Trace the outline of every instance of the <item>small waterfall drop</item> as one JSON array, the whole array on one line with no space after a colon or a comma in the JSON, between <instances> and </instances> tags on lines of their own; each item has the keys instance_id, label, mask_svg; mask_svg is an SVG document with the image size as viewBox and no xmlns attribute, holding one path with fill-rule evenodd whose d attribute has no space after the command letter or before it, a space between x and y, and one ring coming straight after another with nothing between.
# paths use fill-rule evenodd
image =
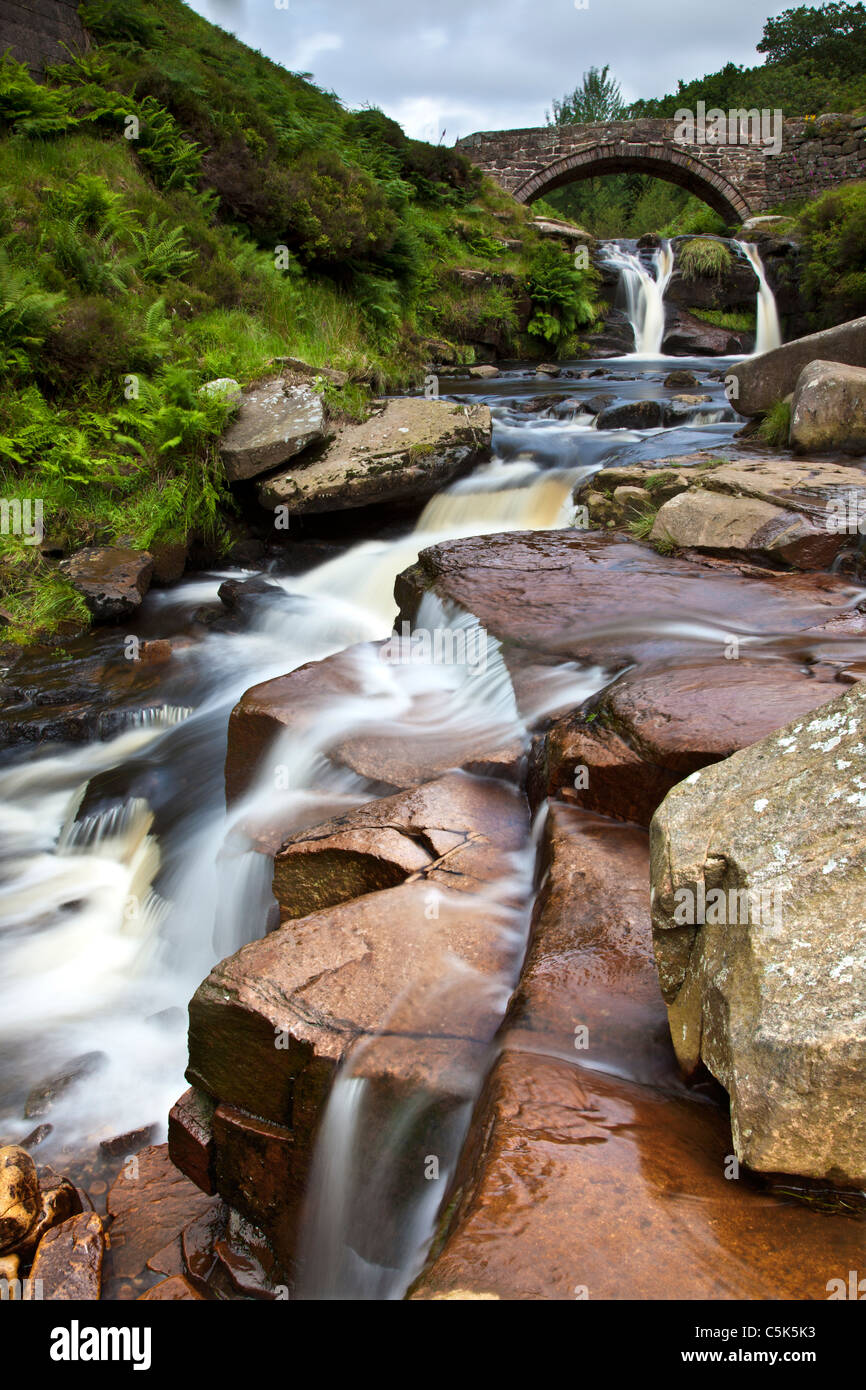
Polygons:
<instances>
[{"instance_id":1,"label":"small waterfall drop","mask_svg":"<svg viewBox=\"0 0 866 1390\"><path fill-rule=\"evenodd\" d=\"M758 279L756 340L753 355L759 355L779 347L782 343L782 336L778 312L773 292L768 282L758 248L755 244L737 241L736 245L749 261Z\"/></svg>"},{"instance_id":2,"label":"small waterfall drop","mask_svg":"<svg viewBox=\"0 0 866 1390\"><path fill-rule=\"evenodd\" d=\"M607 264L618 271L626 299L626 310L634 335L634 354L641 356L657 356L661 354L665 323L664 297L674 266L673 252L669 241L665 240L653 253L649 267L637 250L628 249L619 242L608 242L604 248L604 257Z\"/></svg>"}]
</instances>

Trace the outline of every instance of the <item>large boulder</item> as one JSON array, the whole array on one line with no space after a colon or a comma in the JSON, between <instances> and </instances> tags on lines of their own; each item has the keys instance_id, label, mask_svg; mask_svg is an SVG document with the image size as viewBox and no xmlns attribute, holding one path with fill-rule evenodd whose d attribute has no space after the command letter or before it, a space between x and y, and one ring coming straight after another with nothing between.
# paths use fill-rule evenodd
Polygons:
<instances>
[{"instance_id":1,"label":"large boulder","mask_svg":"<svg viewBox=\"0 0 866 1390\"><path fill-rule=\"evenodd\" d=\"M756 498L727 495L693 487L664 502L656 515L650 535L650 540L671 543L677 547L756 556L786 563L803 570L827 568L841 547L843 537L818 528L806 517Z\"/></svg>"},{"instance_id":2,"label":"large boulder","mask_svg":"<svg viewBox=\"0 0 866 1390\"><path fill-rule=\"evenodd\" d=\"M83 598L93 617L99 620L114 620L130 616L138 609L150 585L154 567L153 555L145 551L113 546L109 547L91 547L81 550L60 564L59 569Z\"/></svg>"},{"instance_id":3,"label":"large boulder","mask_svg":"<svg viewBox=\"0 0 866 1390\"><path fill-rule=\"evenodd\" d=\"M221 439L220 452L228 480L232 482L254 477L279 466L325 436L322 397L307 385L289 385L282 377L254 386L244 393L239 412Z\"/></svg>"},{"instance_id":4,"label":"large boulder","mask_svg":"<svg viewBox=\"0 0 866 1390\"><path fill-rule=\"evenodd\" d=\"M672 1040L682 1069L693 1074L702 1062L729 1092L734 1146L739 1159L752 1168L856 1185L866 1182L866 931L863 920L862 887L866 861L864 750L866 687L862 683L811 717L800 717L765 740L691 776L669 794L652 823L653 930L661 985L668 1007Z\"/></svg>"},{"instance_id":5,"label":"large boulder","mask_svg":"<svg viewBox=\"0 0 866 1390\"><path fill-rule=\"evenodd\" d=\"M794 392L791 415L790 442L794 449L801 451L821 451L840 450L846 453L861 454L866 450L866 368L825 361L812 361L799 375Z\"/></svg>"},{"instance_id":6,"label":"large boulder","mask_svg":"<svg viewBox=\"0 0 866 1390\"><path fill-rule=\"evenodd\" d=\"M343 425L324 452L266 480L259 488L259 499L266 508L286 507L290 513L330 512L373 504L398 501L413 502L427 499L475 463L489 449L491 438L491 415L487 406L466 406L418 397L376 402L372 415L364 423Z\"/></svg>"},{"instance_id":7,"label":"large boulder","mask_svg":"<svg viewBox=\"0 0 866 1390\"><path fill-rule=\"evenodd\" d=\"M851 366L866 367L866 316L787 343L771 351L732 366L727 374L729 399L740 415L751 416L765 412L795 390L801 371L814 361L845 363Z\"/></svg>"}]
</instances>

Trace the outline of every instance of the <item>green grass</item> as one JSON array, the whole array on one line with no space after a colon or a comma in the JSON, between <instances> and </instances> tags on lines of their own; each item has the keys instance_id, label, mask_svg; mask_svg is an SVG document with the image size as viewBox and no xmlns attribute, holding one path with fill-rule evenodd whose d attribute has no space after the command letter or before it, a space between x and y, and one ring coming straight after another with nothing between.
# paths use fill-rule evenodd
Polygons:
<instances>
[{"instance_id":1,"label":"green grass","mask_svg":"<svg viewBox=\"0 0 866 1390\"><path fill-rule=\"evenodd\" d=\"M771 406L763 418L758 428L758 435L761 440L768 445L775 448L782 448L787 445L789 436L791 416L791 404L786 401L780 401Z\"/></svg>"},{"instance_id":2,"label":"green grass","mask_svg":"<svg viewBox=\"0 0 866 1390\"><path fill-rule=\"evenodd\" d=\"M708 323L735 333L754 333L756 329L756 313L748 311L718 310L709 310L692 308L688 311L695 317Z\"/></svg>"},{"instance_id":3,"label":"green grass","mask_svg":"<svg viewBox=\"0 0 866 1390\"><path fill-rule=\"evenodd\" d=\"M128 538L139 547L195 535L219 547L233 507L216 448L228 414L226 405L200 396L200 386L218 376L234 377L244 386L279 372L274 360L285 355L347 372L348 386L322 388L330 418L362 419L372 392L404 390L421 382L430 354L427 339L444 339L455 360L470 362L491 333L508 355L541 356L571 348L576 329L595 315L596 274L574 270L569 254L543 241L531 225L532 214L451 150L410 140L378 110L348 112L334 97L249 49L175 0L93 0L86 12L98 45L85 56L56 66L42 86L7 56L0 67L0 483L3 497L42 499L52 552ZM4 536L0 591L7 640L66 634L71 623L87 623L83 605L40 549ZM453 279L454 268L483 269L490 278L467 292ZM531 333L518 312L529 296L532 306ZM131 115L139 122L138 139L124 136Z\"/></svg>"},{"instance_id":4,"label":"green grass","mask_svg":"<svg viewBox=\"0 0 866 1390\"><path fill-rule=\"evenodd\" d=\"M697 237L688 241L678 248L677 255L678 266L686 280L692 280L704 278L721 279L734 261L729 249L723 242L709 238Z\"/></svg>"}]
</instances>

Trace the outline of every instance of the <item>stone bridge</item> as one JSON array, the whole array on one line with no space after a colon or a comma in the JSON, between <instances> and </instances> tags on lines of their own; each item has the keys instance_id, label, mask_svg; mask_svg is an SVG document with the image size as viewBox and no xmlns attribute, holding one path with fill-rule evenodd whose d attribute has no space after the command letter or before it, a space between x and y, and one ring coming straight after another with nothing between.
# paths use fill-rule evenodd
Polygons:
<instances>
[{"instance_id":1,"label":"stone bridge","mask_svg":"<svg viewBox=\"0 0 866 1390\"><path fill-rule=\"evenodd\" d=\"M687 188L733 225L791 198L813 195L847 180L866 177L866 116L824 115L814 118L787 119L781 122L781 140L764 146L756 134L729 121L728 134L733 131L738 143L709 144L710 129L708 120L705 143L681 141L682 125L674 119L643 119L477 133L457 141L457 148L522 202L530 202L567 183L600 175L637 171Z\"/></svg>"}]
</instances>

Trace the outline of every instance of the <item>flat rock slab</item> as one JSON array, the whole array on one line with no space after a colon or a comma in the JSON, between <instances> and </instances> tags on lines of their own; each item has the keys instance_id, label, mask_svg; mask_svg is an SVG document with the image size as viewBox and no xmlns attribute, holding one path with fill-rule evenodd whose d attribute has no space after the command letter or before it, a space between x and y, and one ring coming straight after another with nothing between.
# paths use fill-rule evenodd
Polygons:
<instances>
[{"instance_id":1,"label":"flat rock slab","mask_svg":"<svg viewBox=\"0 0 866 1390\"><path fill-rule=\"evenodd\" d=\"M490 448L491 418L487 406L468 407L418 397L377 402L373 414L365 423L343 425L323 453L261 483L258 500L268 509L285 506L290 513L328 512L384 502L425 500L469 468Z\"/></svg>"},{"instance_id":2,"label":"flat rock slab","mask_svg":"<svg viewBox=\"0 0 866 1390\"><path fill-rule=\"evenodd\" d=\"M279 378L253 387L244 393L238 414L220 441L220 452L228 481L233 482L253 477L279 466L325 436L322 397L307 385L290 385Z\"/></svg>"},{"instance_id":3,"label":"flat rock slab","mask_svg":"<svg viewBox=\"0 0 866 1390\"><path fill-rule=\"evenodd\" d=\"M682 1068L692 1073L702 1062L729 1092L735 1150L749 1167L861 1186L866 1179L866 926L863 921L862 888L866 859L866 686L859 682L839 699L715 765L694 774L668 794L652 825L653 928L661 983L669 1008L671 1034Z\"/></svg>"},{"instance_id":4,"label":"flat rock slab","mask_svg":"<svg viewBox=\"0 0 866 1390\"><path fill-rule=\"evenodd\" d=\"M102 1221L94 1211L73 1216L47 1232L38 1246L29 1277L35 1285L41 1280L43 1298L53 1300L94 1301L100 1298L105 1239Z\"/></svg>"},{"instance_id":5,"label":"flat rock slab","mask_svg":"<svg viewBox=\"0 0 866 1390\"><path fill-rule=\"evenodd\" d=\"M715 1106L594 1072L557 1058L508 1048L494 1068L474 1117L469 1146L472 1166L455 1192L455 1211L439 1253L415 1284L410 1298L481 1297L509 1300L826 1300L829 1280L862 1265L863 1223L849 1218L832 1218L752 1188L745 1173L730 1181L731 1139L727 1119Z\"/></svg>"},{"instance_id":6,"label":"flat rock slab","mask_svg":"<svg viewBox=\"0 0 866 1390\"><path fill-rule=\"evenodd\" d=\"M213 1205L217 1199L202 1192L170 1161L167 1144L148 1147L135 1156L135 1163L124 1167L110 1188L107 1199L107 1210L112 1219L111 1232L111 1273L118 1278L132 1278L144 1270L150 1257L155 1255L176 1238L187 1224Z\"/></svg>"},{"instance_id":7,"label":"flat rock slab","mask_svg":"<svg viewBox=\"0 0 866 1390\"><path fill-rule=\"evenodd\" d=\"M758 633L789 634L826 621L856 598L860 590L833 575L760 572L723 561L701 561L658 555L650 548L615 535L568 531L528 532L453 540L422 551L416 564L397 577L395 591L403 621L414 619L424 593L432 592L474 614L490 634L502 641L506 663L512 663L513 650L609 665L612 671L632 662L667 661L697 647L682 619L718 624L720 651L727 631L742 632L744 624Z\"/></svg>"},{"instance_id":8,"label":"flat rock slab","mask_svg":"<svg viewBox=\"0 0 866 1390\"><path fill-rule=\"evenodd\" d=\"M84 599L92 615L99 620L112 620L128 616L135 612L149 588L154 568L154 559L148 552L118 547L91 547L78 552L60 564L59 569Z\"/></svg>"}]
</instances>

